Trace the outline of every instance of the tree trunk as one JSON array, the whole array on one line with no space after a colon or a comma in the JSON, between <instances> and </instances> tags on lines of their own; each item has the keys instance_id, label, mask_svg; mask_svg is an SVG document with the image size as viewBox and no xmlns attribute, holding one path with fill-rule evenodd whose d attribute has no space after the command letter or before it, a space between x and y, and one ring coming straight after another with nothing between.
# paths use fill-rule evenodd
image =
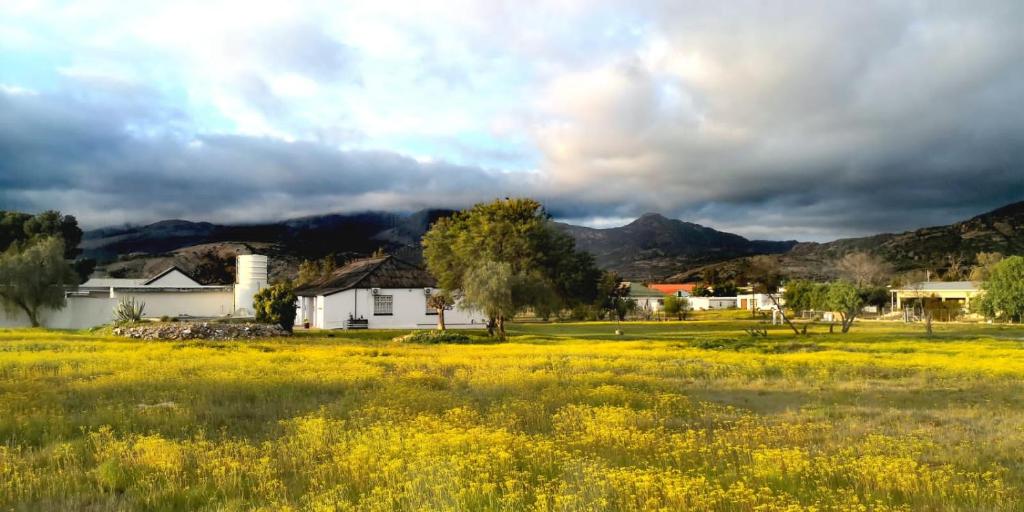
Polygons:
<instances>
[{"instance_id":1,"label":"tree trunk","mask_svg":"<svg viewBox=\"0 0 1024 512\"><path fill-rule=\"evenodd\" d=\"M505 324L505 320L503 316L499 316L496 321L497 332L497 336L499 340L503 341L506 339Z\"/></svg>"},{"instance_id":2,"label":"tree trunk","mask_svg":"<svg viewBox=\"0 0 1024 512\"><path fill-rule=\"evenodd\" d=\"M854 313L849 315L841 313L842 327L841 333L847 334L856 316Z\"/></svg>"},{"instance_id":3,"label":"tree trunk","mask_svg":"<svg viewBox=\"0 0 1024 512\"><path fill-rule=\"evenodd\" d=\"M36 310L27 306L27 305L18 301L18 306L21 307L30 321L31 327L40 327Z\"/></svg>"},{"instance_id":4,"label":"tree trunk","mask_svg":"<svg viewBox=\"0 0 1024 512\"><path fill-rule=\"evenodd\" d=\"M444 310L443 306L442 308L437 308L438 322L438 330L442 331L446 330Z\"/></svg>"},{"instance_id":5,"label":"tree trunk","mask_svg":"<svg viewBox=\"0 0 1024 512\"><path fill-rule=\"evenodd\" d=\"M795 334L800 335L801 333L789 319L780 305L778 301L772 293L769 293L768 296L775 306L782 318L785 323L792 329Z\"/></svg>"}]
</instances>

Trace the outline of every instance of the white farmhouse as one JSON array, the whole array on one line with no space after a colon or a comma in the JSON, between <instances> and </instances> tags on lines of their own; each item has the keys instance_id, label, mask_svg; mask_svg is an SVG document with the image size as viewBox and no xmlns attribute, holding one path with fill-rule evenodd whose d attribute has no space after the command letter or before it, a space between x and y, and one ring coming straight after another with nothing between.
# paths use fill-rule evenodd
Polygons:
<instances>
[{"instance_id":1,"label":"white farmhouse","mask_svg":"<svg viewBox=\"0 0 1024 512\"><path fill-rule=\"evenodd\" d=\"M430 328L437 324L436 311L427 307L427 300L431 294L437 292L436 282L428 272L420 267L391 256L354 260L325 277L296 290L299 299L296 324L309 323L311 327L325 329ZM445 312L445 326L452 328L485 328L486 322L482 314L456 307Z\"/></svg>"}]
</instances>

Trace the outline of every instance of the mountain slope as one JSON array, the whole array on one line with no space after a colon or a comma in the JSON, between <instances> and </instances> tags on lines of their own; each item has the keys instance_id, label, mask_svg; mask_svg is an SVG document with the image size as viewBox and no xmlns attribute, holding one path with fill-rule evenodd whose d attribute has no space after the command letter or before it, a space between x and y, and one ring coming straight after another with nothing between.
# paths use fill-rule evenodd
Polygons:
<instances>
[{"instance_id":1,"label":"mountain slope","mask_svg":"<svg viewBox=\"0 0 1024 512\"><path fill-rule=\"evenodd\" d=\"M962 266L972 265L978 252L999 252L1005 255L1024 254L1024 201L1020 201L951 225L928 227L896 234L887 233L866 237L842 239L826 243L800 243L778 258L781 268L787 275L821 280L838 277L835 262L847 253L862 251L877 255L890 263L897 272L913 270L929 270L939 275L949 272L958 263ZM673 275L671 280L683 282L699 280L706 269L711 268L727 279L742 273L743 258L699 268L690 269Z\"/></svg>"},{"instance_id":2,"label":"mountain slope","mask_svg":"<svg viewBox=\"0 0 1024 512\"><path fill-rule=\"evenodd\" d=\"M603 229L597 229L558 223L557 226L574 238L578 248L592 253L600 267L615 271L627 279L640 280L657 280L686 268L748 255L782 253L797 245L796 241L766 241L750 240L735 234L723 232L693 223L667 218L659 214L647 213L626 226Z\"/></svg>"},{"instance_id":3,"label":"mountain slope","mask_svg":"<svg viewBox=\"0 0 1024 512\"><path fill-rule=\"evenodd\" d=\"M223 257L225 269L230 263L229 258L247 246L273 248L276 257L294 268L298 261L334 254L344 257L364 255L380 248L410 261L419 261L422 257L419 244L422 236L437 219L453 214L451 210L433 209L406 215L382 212L322 215L264 224L226 225L178 220L170 220L139 227L107 228L85 232L82 245L86 256L98 259L104 264L100 271L121 275L143 274L155 267L173 262L185 268L208 268L216 257ZM755 241L695 224L666 218L657 214L647 214L626 226L607 229L597 229L560 223L554 225L572 236L580 249L591 252L602 268L613 270L630 279L659 279L683 269L746 255L784 252L797 243ZM281 275L295 275L292 267ZM185 250L199 247L204 250Z\"/></svg>"}]
</instances>

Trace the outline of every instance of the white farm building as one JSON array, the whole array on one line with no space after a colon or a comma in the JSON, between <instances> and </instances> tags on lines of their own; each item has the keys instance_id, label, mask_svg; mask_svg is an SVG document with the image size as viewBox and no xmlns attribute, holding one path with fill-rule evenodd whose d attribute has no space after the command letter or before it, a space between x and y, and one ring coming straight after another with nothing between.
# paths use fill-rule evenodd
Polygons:
<instances>
[{"instance_id":1,"label":"white farm building","mask_svg":"<svg viewBox=\"0 0 1024 512\"><path fill-rule=\"evenodd\" d=\"M437 325L436 311L427 307L427 300L432 293L438 292L434 278L423 268L391 256L383 256L352 261L323 278L296 290L298 298L297 325L308 322L311 327L325 329L430 328ZM445 312L445 325L450 328L484 328L487 322L481 314L456 306Z\"/></svg>"},{"instance_id":2,"label":"white farm building","mask_svg":"<svg viewBox=\"0 0 1024 512\"><path fill-rule=\"evenodd\" d=\"M113 309L121 300L130 298L145 304L143 315L147 318L175 317L212 318L228 316L253 317L252 299L256 292L267 286L267 257L262 255L238 255L236 262L236 283L226 285L202 285L177 266L173 266L149 278L137 279L111 278L92 278L73 290L66 292L66 304L63 309L43 311L40 318L42 325L50 328L73 329L88 328L113 322ZM31 324L22 312L5 313L0 309L0 327L25 327Z\"/></svg>"}]
</instances>

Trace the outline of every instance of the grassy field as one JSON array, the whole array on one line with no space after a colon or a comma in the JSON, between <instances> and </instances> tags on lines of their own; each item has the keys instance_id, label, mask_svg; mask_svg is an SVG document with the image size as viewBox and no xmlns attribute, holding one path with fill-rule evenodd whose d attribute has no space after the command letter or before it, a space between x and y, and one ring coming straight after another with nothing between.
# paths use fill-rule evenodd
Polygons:
<instances>
[{"instance_id":1,"label":"grassy field","mask_svg":"<svg viewBox=\"0 0 1024 512\"><path fill-rule=\"evenodd\" d=\"M519 324L506 344L411 346L389 341L397 333L305 333L290 339L249 342L138 342L92 334L28 330L0 331L0 510L253 510L1024 510L1024 328L943 324L927 339L920 326L863 322L847 335L821 333L799 338L773 327L767 339L753 340L742 331L751 320L719 319L663 323Z\"/></svg>"}]
</instances>

